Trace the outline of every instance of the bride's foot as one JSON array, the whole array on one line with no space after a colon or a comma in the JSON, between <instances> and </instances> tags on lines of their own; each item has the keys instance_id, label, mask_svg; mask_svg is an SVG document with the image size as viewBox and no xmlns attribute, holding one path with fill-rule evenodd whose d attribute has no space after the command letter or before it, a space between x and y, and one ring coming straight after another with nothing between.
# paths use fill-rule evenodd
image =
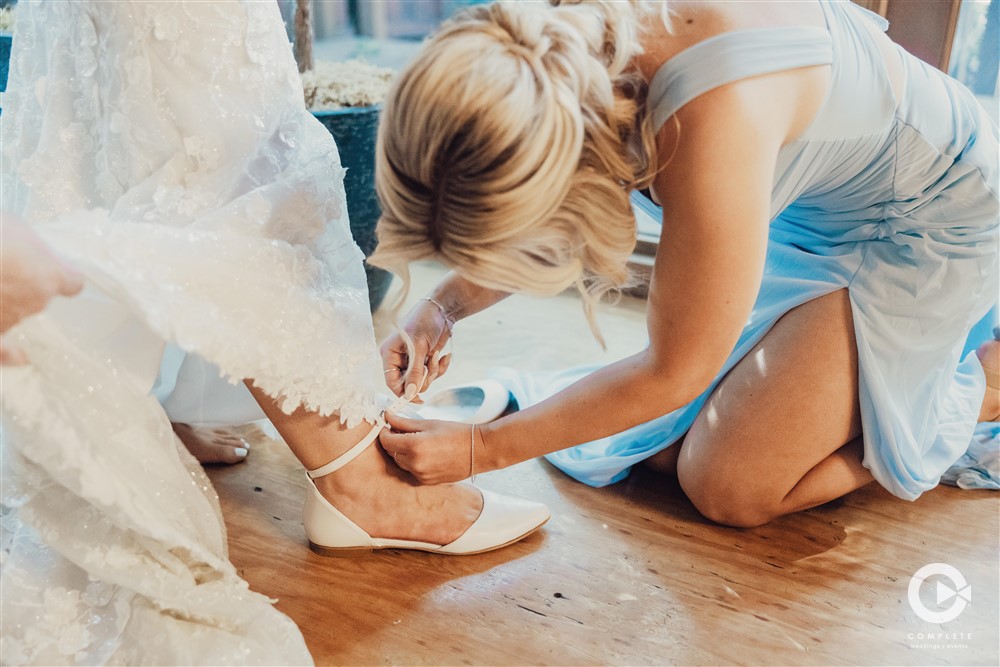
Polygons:
<instances>
[{"instance_id":1,"label":"bride's foot","mask_svg":"<svg viewBox=\"0 0 1000 667\"><path fill-rule=\"evenodd\" d=\"M978 348L977 353L985 372L987 387L979 417L979 421L1000 421L1000 341L993 340L985 343Z\"/></svg>"},{"instance_id":2,"label":"bride's foot","mask_svg":"<svg viewBox=\"0 0 1000 667\"><path fill-rule=\"evenodd\" d=\"M202 464L235 464L244 461L247 457L249 446L247 442L240 437L224 430L219 429L197 428L187 424L177 423L172 423L173 431L192 455Z\"/></svg>"},{"instance_id":3,"label":"bride's foot","mask_svg":"<svg viewBox=\"0 0 1000 667\"><path fill-rule=\"evenodd\" d=\"M524 538L546 522L551 515L544 505L479 489L467 484L418 485L410 475L398 467L375 442L380 431L366 422L347 428L336 413L328 416L300 407L288 415L277 402L248 380L249 389L301 463L306 467L309 478L303 512L304 529L313 550L325 555L344 555L377 549L415 549L450 555L464 555L493 550Z\"/></svg>"},{"instance_id":4,"label":"bride's foot","mask_svg":"<svg viewBox=\"0 0 1000 667\"><path fill-rule=\"evenodd\" d=\"M452 542L464 534L483 510L483 497L475 487L465 484L446 484L431 486L421 486L407 473L398 467L377 444L373 444L347 465L332 473L313 480L321 495L332 505L373 538L408 540L444 545Z\"/></svg>"},{"instance_id":5,"label":"bride's foot","mask_svg":"<svg viewBox=\"0 0 1000 667\"><path fill-rule=\"evenodd\" d=\"M304 512L304 527L312 549L323 555L347 555L379 549L414 549L449 555L468 555L494 550L520 540L535 531L550 518L548 508L539 503L482 490L467 484L420 485L391 461L380 447L373 444L378 432L372 429L359 443L339 457L307 473L313 482L307 491Z\"/></svg>"}]
</instances>

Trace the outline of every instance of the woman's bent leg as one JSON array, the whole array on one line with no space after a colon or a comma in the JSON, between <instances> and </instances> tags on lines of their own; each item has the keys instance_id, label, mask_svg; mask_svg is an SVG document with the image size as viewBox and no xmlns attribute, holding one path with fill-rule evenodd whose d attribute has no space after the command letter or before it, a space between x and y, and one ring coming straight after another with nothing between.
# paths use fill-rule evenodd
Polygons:
<instances>
[{"instance_id":1,"label":"woman's bent leg","mask_svg":"<svg viewBox=\"0 0 1000 667\"><path fill-rule=\"evenodd\" d=\"M984 370L987 387L978 421L1000 421L1000 341L992 340L983 344L978 348L977 353Z\"/></svg>"},{"instance_id":2,"label":"woman's bent leg","mask_svg":"<svg viewBox=\"0 0 1000 667\"><path fill-rule=\"evenodd\" d=\"M732 526L762 525L773 518L831 501L870 482L873 476L862 465L861 423L858 396L858 360L850 302L846 290L840 290L801 305L782 317L765 337L721 382L681 444L677 468L680 484L697 508L708 518Z\"/></svg>"}]
</instances>

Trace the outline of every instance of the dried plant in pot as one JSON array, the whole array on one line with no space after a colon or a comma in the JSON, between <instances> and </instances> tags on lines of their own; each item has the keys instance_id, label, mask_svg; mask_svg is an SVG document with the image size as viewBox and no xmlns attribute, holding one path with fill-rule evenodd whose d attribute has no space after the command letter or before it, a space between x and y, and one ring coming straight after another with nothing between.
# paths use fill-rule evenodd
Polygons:
<instances>
[{"instance_id":1,"label":"dried plant in pot","mask_svg":"<svg viewBox=\"0 0 1000 667\"><path fill-rule=\"evenodd\" d=\"M347 170L345 186L351 230L356 242L367 258L374 251L377 241L375 230L381 213L375 189L375 149L380 110L393 74L392 70L371 65L363 61L350 61L337 63L313 62L310 10L311 0L297 0L295 23L295 55L302 76L306 106L333 136L337 144L342 164ZM376 310L385 298L392 280L392 273L365 263L371 310Z\"/></svg>"}]
</instances>

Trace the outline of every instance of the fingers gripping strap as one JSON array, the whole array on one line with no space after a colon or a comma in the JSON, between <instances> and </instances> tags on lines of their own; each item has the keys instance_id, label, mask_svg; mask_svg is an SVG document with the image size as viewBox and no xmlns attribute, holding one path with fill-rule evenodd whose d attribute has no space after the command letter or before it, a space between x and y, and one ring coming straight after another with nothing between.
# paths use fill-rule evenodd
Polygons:
<instances>
[{"instance_id":1,"label":"fingers gripping strap","mask_svg":"<svg viewBox=\"0 0 1000 667\"><path fill-rule=\"evenodd\" d=\"M407 350L407 358L408 362L406 372L402 375L408 375L416 360L415 344L411 336L404 329L398 329L400 335ZM445 349L440 349L433 352L431 359L433 363L438 363L445 353ZM429 374L429 368L424 363L422 371L422 377L420 382L417 386L418 391L423 385ZM449 329L449 336L447 342L448 349L450 350L452 345L451 329ZM413 398L411 396L407 402Z\"/></svg>"}]
</instances>

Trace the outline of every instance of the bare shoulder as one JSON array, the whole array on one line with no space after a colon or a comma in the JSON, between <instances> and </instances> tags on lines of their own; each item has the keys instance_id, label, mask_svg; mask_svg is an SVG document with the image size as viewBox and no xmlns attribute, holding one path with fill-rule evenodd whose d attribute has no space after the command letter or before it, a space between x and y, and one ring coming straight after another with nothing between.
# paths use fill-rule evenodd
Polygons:
<instances>
[{"instance_id":1,"label":"bare shoulder","mask_svg":"<svg viewBox=\"0 0 1000 667\"><path fill-rule=\"evenodd\" d=\"M682 0L670 3L670 26L661 25L657 15L649 16L643 38L644 53L637 59L637 65L647 78L651 77L661 65L682 51L702 41L727 32L759 28L797 25L823 27L826 23L818 0Z\"/></svg>"},{"instance_id":2,"label":"bare shoulder","mask_svg":"<svg viewBox=\"0 0 1000 667\"><path fill-rule=\"evenodd\" d=\"M818 0L683 0L670 4L670 13L673 19L669 31L681 40L689 40L693 43L724 32L758 28L786 26L825 26L825 19Z\"/></svg>"},{"instance_id":3,"label":"bare shoulder","mask_svg":"<svg viewBox=\"0 0 1000 667\"><path fill-rule=\"evenodd\" d=\"M687 167L693 163L687 160L714 159L730 154L733 139L744 141L751 135L761 140L758 146L765 154L773 156L780 146L798 137L813 120L821 105L828 87L830 74L828 65L787 70L741 79L715 88L690 101L675 114L674 122L667 122L657 133L659 159L670 162L670 156L680 157L686 153L685 145L692 145L692 153L684 156ZM644 39L645 50L636 64L649 80L661 66L686 48L715 36L736 31L772 27L797 26L826 27L822 9L816 1L711 1L694 0L671 4L671 26L652 26ZM668 168L660 175L667 179ZM662 183L653 189L663 191Z\"/></svg>"},{"instance_id":4,"label":"bare shoulder","mask_svg":"<svg viewBox=\"0 0 1000 667\"><path fill-rule=\"evenodd\" d=\"M657 160L662 167L652 187L655 201L664 202L668 196L684 195L684 184L694 171L719 176L722 169L738 164L743 169L772 174L780 148L800 135L815 117L822 102L829 79L828 68L815 67L796 71L768 74L723 85L708 91L687 103L657 133Z\"/></svg>"}]
</instances>

